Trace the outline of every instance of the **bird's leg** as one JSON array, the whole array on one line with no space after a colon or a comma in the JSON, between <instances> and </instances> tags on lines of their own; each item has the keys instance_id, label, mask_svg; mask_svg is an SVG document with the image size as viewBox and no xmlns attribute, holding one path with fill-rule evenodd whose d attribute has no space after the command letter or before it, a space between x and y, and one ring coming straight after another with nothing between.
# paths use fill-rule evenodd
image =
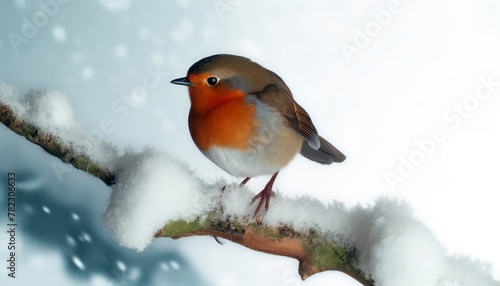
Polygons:
<instances>
[{"instance_id":1,"label":"bird's leg","mask_svg":"<svg viewBox=\"0 0 500 286\"><path fill-rule=\"evenodd\" d=\"M246 177L240 184L239 186L241 187L242 186L246 184L251 178L252 177Z\"/></svg>"},{"instance_id":2,"label":"bird's leg","mask_svg":"<svg viewBox=\"0 0 500 286\"><path fill-rule=\"evenodd\" d=\"M264 205L264 213L268 211L269 207L269 204L271 197L275 195L272 189L275 180L279 172L279 171L273 175L262 191L253 198L250 204L251 206L257 199L261 198L254 214L254 218L256 218L257 222L262 221L262 217L258 216L261 211L261 210Z\"/></svg>"}]
</instances>

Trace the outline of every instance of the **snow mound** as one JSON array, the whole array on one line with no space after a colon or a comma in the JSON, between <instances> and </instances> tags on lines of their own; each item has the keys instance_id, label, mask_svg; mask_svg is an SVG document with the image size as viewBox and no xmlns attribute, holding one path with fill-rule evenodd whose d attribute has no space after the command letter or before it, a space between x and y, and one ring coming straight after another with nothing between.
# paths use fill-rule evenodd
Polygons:
<instances>
[{"instance_id":1,"label":"snow mound","mask_svg":"<svg viewBox=\"0 0 500 286\"><path fill-rule=\"evenodd\" d=\"M17 95L18 92L16 87L12 85L2 81L0 81L0 102L5 104L10 107L13 111L15 113L19 115L20 116L26 113L25 111L25 107L19 102Z\"/></svg>"},{"instance_id":2,"label":"snow mound","mask_svg":"<svg viewBox=\"0 0 500 286\"><path fill-rule=\"evenodd\" d=\"M288 225L299 231L305 231L311 228L338 243L343 243L347 247L355 247L359 253L358 266L364 273L370 274L379 285L389 286L454 285L472 286L476 285L489 286L500 285L498 281L493 280L490 265L474 261L465 256L450 256L428 228L413 217L413 212L407 203L387 198L380 198L371 206L348 208L337 201L327 205L310 197L287 198L278 192L271 202L271 206L264 220L264 224L271 226ZM165 155L152 150L147 150L140 154L130 154L122 161L123 169L118 177L118 183L114 186L110 204L105 215L105 222L112 231L114 237L123 246L141 251L150 243L155 232L171 221L179 219L190 221L203 217L220 204L226 216L250 223L256 205L250 206L249 203L254 194L246 188L220 180L212 184L208 184L197 179L188 168ZM225 191L221 192L222 186L226 186Z\"/></svg>"},{"instance_id":3,"label":"snow mound","mask_svg":"<svg viewBox=\"0 0 500 286\"><path fill-rule=\"evenodd\" d=\"M112 146L104 142L95 139L78 124L74 121L73 114L73 110L65 95L57 91L49 89L48 90L42 89L32 90L23 96L19 96L16 88L8 83L0 82L0 101L8 105L19 118L39 128L42 133L54 135L74 150L76 154L86 156L103 167L113 171L115 165L114 161L118 154L117 150Z\"/></svg>"},{"instance_id":4,"label":"snow mound","mask_svg":"<svg viewBox=\"0 0 500 286\"><path fill-rule=\"evenodd\" d=\"M323 236L349 247L355 247L358 252L358 266L363 272L371 275L378 285L391 286L407 285L411 286L434 285L452 286L456 285L469 286L477 285L488 286L500 285L498 281L493 280L490 265L474 261L464 256L449 256L446 250L434 236L431 230L414 218L412 209L408 204L399 200L387 198L379 198L370 206L357 206L349 209L339 202L326 204L307 196L295 198L288 198L279 193L272 198L270 208L264 219L264 224L271 226L287 225L298 231L306 231L312 229ZM253 213L255 206L250 207L248 203L254 195L245 188L240 188L236 183L227 187L222 197L222 204L226 215L235 218L250 217ZM218 182L210 189L219 190L223 182Z\"/></svg>"},{"instance_id":5,"label":"snow mound","mask_svg":"<svg viewBox=\"0 0 500 286\"><path fill-rule=\"evenodd\" d=\"M179 219L190 221L194 220L214 208L214 200L210 200L201 190L201 185L188 169L168 156L148 148L139 154L126 154L117 160L117 182L112 186L113 190L108 208L103 220L111 231L114 238L123 246L141 251L151 242L155 232L163 227L167 222Z\"/></svg>"},{"instance_id":6,"label":"snow mound","mask_svg":"<svg viewBox=\"0 0 500 286\"><path fill-rule=\"evenodd\" d=\"M74 122L73 115L74 112L65 95L57 91L49 89L50 90L31 90L22 100L26 109L26 113L22 116L30 123L39 126L44 133L58 134L62 131L70 130L71 128L75 128L77 124Z\"/></svg>"}]
</instances>

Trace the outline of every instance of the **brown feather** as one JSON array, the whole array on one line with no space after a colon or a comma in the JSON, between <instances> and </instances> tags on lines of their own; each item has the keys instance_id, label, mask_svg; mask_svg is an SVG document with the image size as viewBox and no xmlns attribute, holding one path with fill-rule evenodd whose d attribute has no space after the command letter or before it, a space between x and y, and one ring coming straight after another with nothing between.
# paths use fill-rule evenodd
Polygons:
<instances>
[{"instance_id":1,"label":"brown feather","mask_svg":"<svg viewBox=\"0 0 500 286\"><path fill-rule=\"evenodd\" d=\"M261 91L253 92L252 94L256 95L261 101L275 108L284 118L290 127L294 130L306 140L310 146L312 148L317 150L320 146L319 136L315 127L309 115L299 104L295 102L290 92L286 86L281 86L280 83L284 84L279 76L278 84L269 84Z\"/></svg>"}]
</instances>

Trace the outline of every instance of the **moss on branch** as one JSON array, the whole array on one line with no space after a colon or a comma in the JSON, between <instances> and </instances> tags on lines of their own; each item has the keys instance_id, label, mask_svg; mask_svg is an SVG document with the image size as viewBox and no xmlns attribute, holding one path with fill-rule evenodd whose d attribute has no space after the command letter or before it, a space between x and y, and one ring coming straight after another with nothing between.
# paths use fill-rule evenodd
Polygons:
<instances>
[{"instance_id":1,"label":"moss on branch","mask_svg":"<svg viewBox=\"0 0 500 286\"><path fill-rule=\"evenodd\" d=\"M291 257L299 260L299 273L303 279L320 272L331 270L344 272L358 281L363 285L375 285L373 280L356 267L358 260L358 253L355 248L342 246L335 243L328 239L324 238L312 231L305 233L297 232L287 226L271 227L248 221L245 226L241 225L241 219L237 222L226 219L220 220L223 214L217 216L211 216L204 219L199 219L189 222L182 220L171 221L156 233L155 237L168 237L176 239L194 236L207 235L223 238L242 245L251 249L272 254Z\"/></svg>"}]
</instances>

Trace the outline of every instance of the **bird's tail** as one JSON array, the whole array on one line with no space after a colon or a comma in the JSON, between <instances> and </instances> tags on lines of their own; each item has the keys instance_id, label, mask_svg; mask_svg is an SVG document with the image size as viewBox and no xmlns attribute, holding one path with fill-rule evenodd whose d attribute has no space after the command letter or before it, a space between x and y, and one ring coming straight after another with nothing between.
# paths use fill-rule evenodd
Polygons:
<instances>
[{"instance_id":1,"label":"bird's tail","mask_svg":"<svg viewBox=\"0 0 500 286\"><path fill-rule=\"evenodd\" d=\"M320 148L316 150L310 147L307 141L304 140L300 153L305 157L311 160L319 163L328 165L334 162L338 163L343 162L346 158L346 156L326 140L320 136L319 138L321 143Z\"/></svg>"}]
</instances>

